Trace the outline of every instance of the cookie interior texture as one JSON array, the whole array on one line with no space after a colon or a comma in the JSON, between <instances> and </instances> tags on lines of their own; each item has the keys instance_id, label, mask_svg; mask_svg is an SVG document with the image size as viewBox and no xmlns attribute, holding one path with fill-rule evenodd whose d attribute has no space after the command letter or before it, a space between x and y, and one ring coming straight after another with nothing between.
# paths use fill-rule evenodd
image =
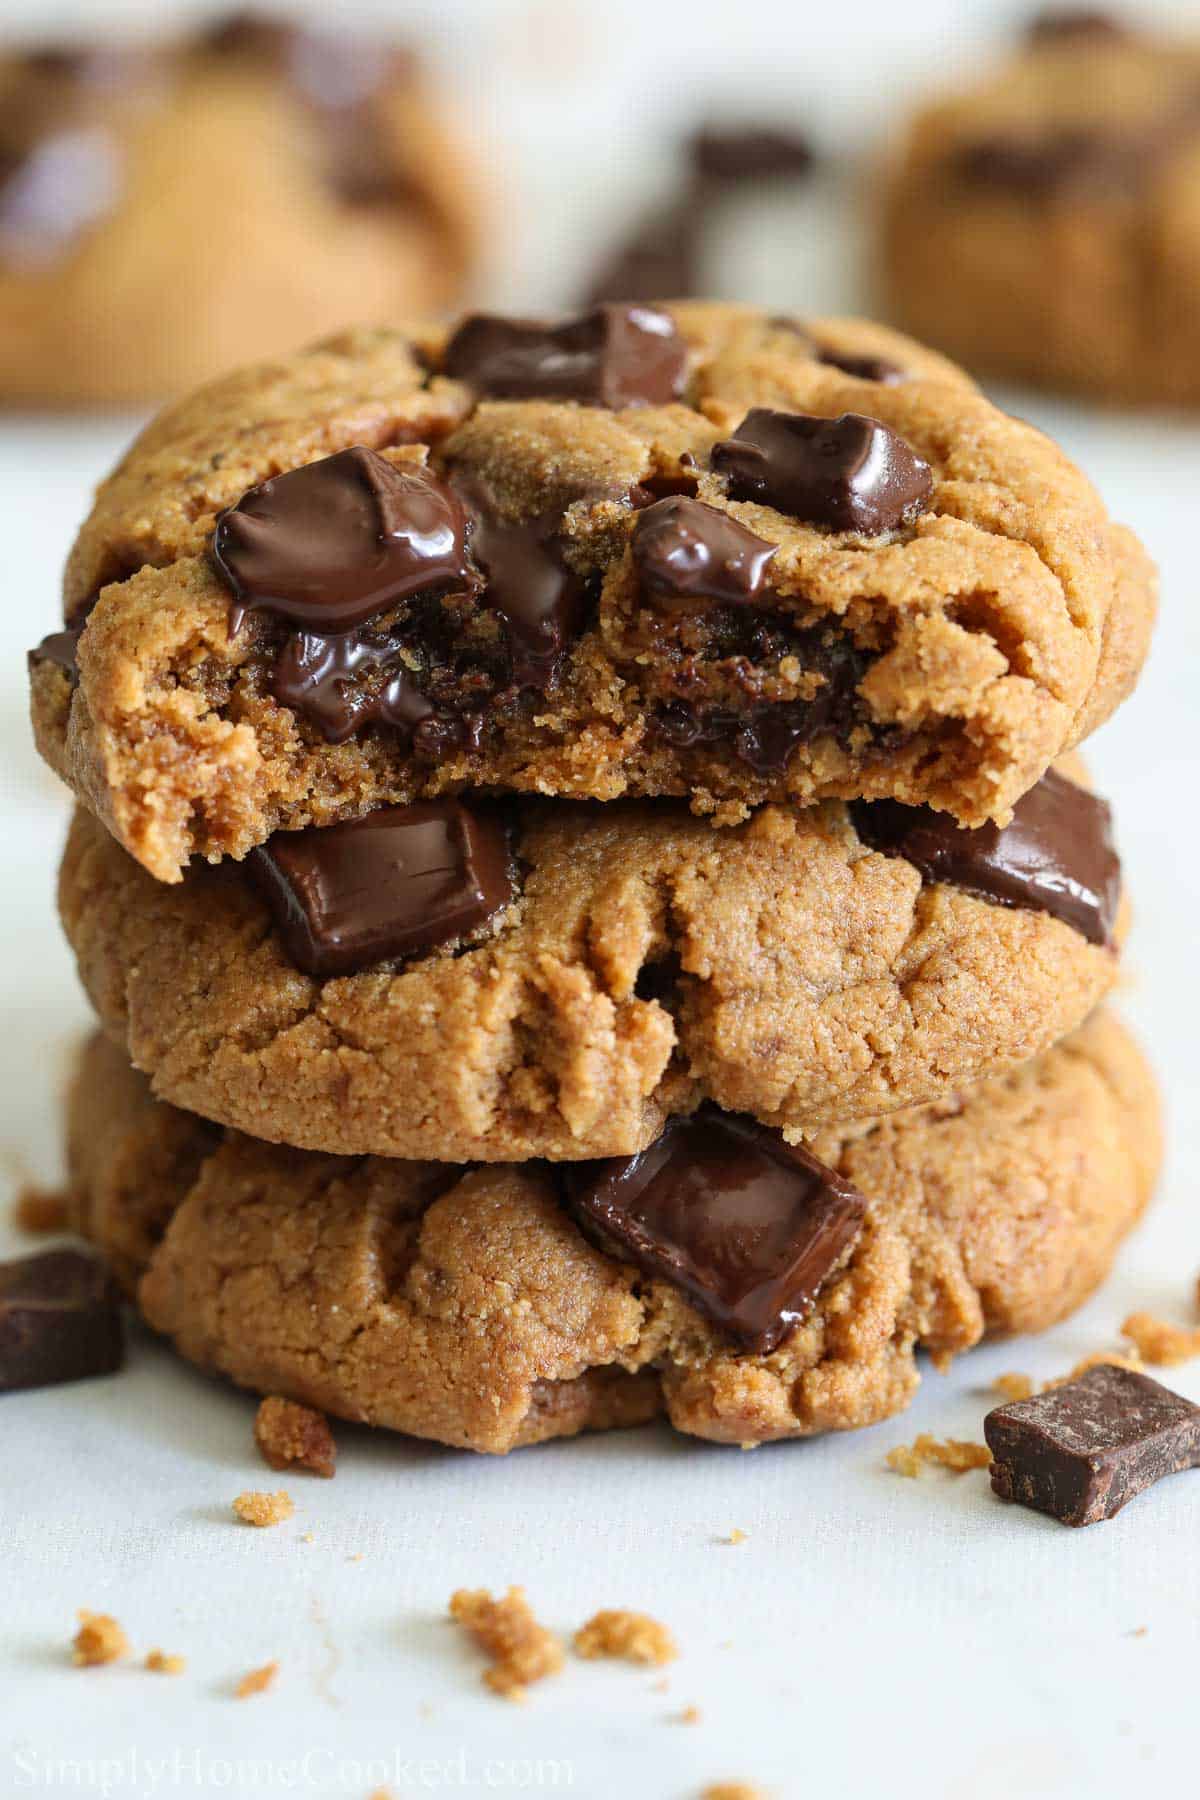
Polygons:
<instances>
[{"instance_id":1,"label":"cookie interior texture","mask_svg":"<svg viewBox=\"0 0 1200 1800\"><path fill-rule=\"evenodd\" d=\"M748 1444L870 1424L905 1407L918 1385L917 1350L953 1356L991 1334L1045 1328L1073 1310L1101 1279L1151 1192L1160 1156L1157 1098L1141 1054L1112 1017L1102 1013L1026 1067L929 1107L819 1136L814 1151L870 1198L862 1235L806 1320L769 1356L742 1355L669 1284L648 1279L587 1242L562 1206L557 1173L546 1165L476 1168L317 1156L220 1131L157 1100L113 1044L97 1036L86 1049L69 1104L69 1140L76 1224L109 1255L151 1325L170 1336L185 1356L259 1392L287 1395L341 1416L492 1453L587 1429L637 1424L664 1410L677 1429L724 1443Z\"/></svg>"},{"instance_id":2,"label":"cookie interior texture","mask_svg":"<svg viewBox=\"0 0 1200 1800\"><path fill-rule=\"evenodd\" d=\"M194 868L179 886L154 882L82 808L73 822L60 877L60 914L96 1012L164 1099L260 1137L329 1152L490 1161L630 1155L655 1140L666 1119L706 1100L806 1137L825 1124L909 1106L1028 1060L1079 1024L1114 984L1117 954L1046 912L997 903L922 875L905 857L868 850L841 802L803 810L767 805L744 824L716 831L676 801L590 805L527 799L512 811L518 897L470 936L407 962L324 980L299 970L247 871L233 863Z\"/></svg>"},{"instance_id":3,"label":"cookie interior texture","mask_svg":"<svg viewBox=\"0 0 1200 1800\"><path fill-rule=\"evenodd\" d=\"M69 560L66 619L78 629L77 678L50 654L33 658L33 720L41 752L132 853L161 881L177 881L191 855L240 857L278 829L324 824L420 796L488 787L596 799L676 795L725 824L760 802L883 796L940 807L968 825L1000 820L1061 750L1085 736L1128 693L1144 658L1155 602L1154 570L1132 534L1111 523L1091 484L1042 433L997 411L954 366L892 333L859 321L781 322L741 308L687 304L668 308L687 355L679 400L620 409L543 399L489 399L441 370L446 334L432 330L358 332L222 381L171 409L146 430L104 486ZM242 612L209 555L218 516L263 482L357 444L399 471L420 470L487 498L498 536L541 521L578 592L572 623L541 686L513 679L512 639L483 582L464 592L410 596L349 639L323 639L326 673L372 700L399 674L434 717L413 729L376 722L335 743L311 715L279 701L281 659L304 660L296 630L262 607ZM853 414L930 472L928 488L889 529L846 533L731 493L712 456L756 409L837 420ZM771 551L766 586L748 602L670 601L648 586L630 543L649 505L683 497L742 527ZM885 357L905 379L864 380L828 358Z\"/></svg>"},{"instance_id":4,"label":"cookie interior texture","mask_svg":"<svg viewBox=\"0 0 1200 1800\"><path fill-rule=\"evenodd\" d=\"M1200 44L1131 30L1042 33L972 89L940 96L913 119L887 170L880 226L880 276L886 310L899 323L976 368L1139 404L1200 405L1200 363L1193 324L1198 300L1196 159L1200 152Z\"/></svg>"},{"instance_id":5,"label":"cookie interior texture","mask_svg":"<svg viewBox=\"0 0 1200 1800\"><path fill-rule=\"evenodd\" d=\"M212 30L137 48L86 42L8 49L0 61L0 399L10 404L127 404L183 390L221 370L334 329L348 319L450 305L479 257L479 196L468 137L404 44L307 33L275 22L251 31Z\"/></svg>"}]
</instances>

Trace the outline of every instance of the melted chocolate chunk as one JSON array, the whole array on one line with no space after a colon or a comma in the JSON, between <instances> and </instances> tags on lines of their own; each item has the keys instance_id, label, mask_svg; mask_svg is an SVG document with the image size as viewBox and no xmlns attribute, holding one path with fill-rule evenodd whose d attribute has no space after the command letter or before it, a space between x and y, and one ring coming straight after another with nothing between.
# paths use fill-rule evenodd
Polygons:
<instances>
[{"instance_id":1,"label":"melted chocolate chunk","mask_svg":"<svg viewBox=\"0 0 1200 1800\"><path fill-rule=\"evenodd\" d=\"M856 378L891 385L904 381L906 377L904 370L897 365L882 357L867 355L858 356L835 351L827 347L817 347L815 351L816 359L824 365L834 367Z\"/></svg>"},{"instance_id":2,"label":"melted chocolate chunk","mask_svg":"<svg viewBox=\"0 0 1200 1800\"><path fill-rule=\"evenodd\" d=\"M1034 44L1056 43L1071 40L1120 40L1129 37L1129 29L1111 14L1098 10L1049 9L1033 15L1028 24L1028 36Z\"/></svg>"},{"instance_id":3,"label":"melted chocolate chunk","mask_svg":"<svg viewBox=\"0 0 1200 1800\"><path fill-rule=\"evenodd\" d=\"M509 635L512 680L518 687L544 690L552 679L563 652L582 627L584 607L584 584L563 558L560 537L562 513L547 513L528 520L508 520L500 513L493 496L482 483L460 475L453 482L469 515L469 553L486 580L480 604L502 617Z\"/></svg>"},{"instance_id":4,"label":"melted chocolate chunk","mask_svg":"<svg viewBox=\"0 0 1200 1800\"><path fill-rule=\"evenodd\" d=\"M927 880L945 882L1001 904L1044 911L1066 922L1094 944L1110 945L1121 894L1121 870L1112 835L1111 809L1106 802L1052 770L1018 802L1009 826L960 827L946 814L889 800L853 803L849 809L859 837L874 850L910 861Z\"/></svg>"},{"instance_id":5,"label":"melted chocolate chunk","mask_svg":"<svg viewBox=\"0 0 1200 1800\"><path fill-rule=\"evenodd\" d=\"M460 501L447 485L420 468L395 466L368 448L353 447L255 486L218 518L212 542L213 561L234 595L230 630L237 632L247 611L260 608L293 625L327 635L349 631L415 594L445 592L471 584L465 549L466 518Z\"/></svg>"},{"instance_id":6,"label":"melted chocolate chunk","mask_svg":"<svg viewBox=\"0 0 1200 1800\"><path fill-rule=\"evenodd\" d=\"M343 743L373 722L398 728L410 736L423 721L433 717L435 710L404 670L395 667L404 641L388 634L372 634L366 630L328 637L307 633L293 634L280 649L271 676L271 692L277 701L315 723L329 743ZM362 677L380 672L383 678L372 683Z\"/></svg>"},{"instance_id":7,"label":"melted chocolate chunk","mask_svg":"<svg viewBox=\"0 0 1200 1800\"><path fill-rule=\"evenodd\" d=\"M1049 1515L1075 1528L1110 1519L1135 1497L1169 1474L1200 1467L1200 1408L1145 1375L1110 1364L1100 1364L1071 1381L1032 1398L995 1409L984 1420L984 1435L992 1453L991 1484L998 1495Z\"/></svg>"},{"instance_id":8,"label":"melted chocolate chunk","mask_svg":"<svg viewBox=\"0 0 1200 1800\"><path fill-rule=\"evenodd\" d=\"M725 477L730 497L769 505L800 520L836 531L873 535L909 524L927 505L932 489L931 467L883 423L853 413L830 419L754 408L738 428L735 438L714 445L711 466Z\"/></svg>"},{"instance_id":9,"label":"melted chocolate chunk","mask_svg":"<svg viewBox=\"0 0 1200 1800\"><path fill-rule=\"evenodd\" d=\"M566 400L612 408L666 404L682 394L686 368L686 347L670 316L647 306L607 304L557 326L481 314L467 318L450 339L444 355L444 373L472 385L480 393L492 398Z\"/></svg>"},{"instance_id":10,"label":"melted chocolate chunk","mask_svg":"<svg viewBox=\"0 0 1200 1800\"><path fill-rule=\"evenodd\" d=\"M693 1305L750 1352L766 1355L809 1314L822 1287L844 1259L861 1229L867 1203L861 1193L810 1154L752 1120L706 1108L691 1119L672 1121L655 1144L637 1156L566 1166L567 1198L574 1215L604 1246L653 1277L676 1285Z\"/></svg>"},{"instance_id":11,"label":"melted chocolate chunk","mask_svg":"<svg viewBox=\"0 0 1200 1800\"><path fill-rule=\"evenodd\" d=\"M814 627L804 632L786 631L784 653L794 655L808 672L822 676L822 684L809 700L750 702L738 709L721 706L704 708L682 698L665 703L655 719L657 733L682 750L728 745L736 757L763 776L775 775L785 768L795 748L829 734L842 742L861 714L858 690L869 660L845 635L830 634L826 627ZM757 621L761 633L773 637L776 620L764 613ZM766 645L761 660L779 660L773 643ZM754 615L747 615L747 624L755 623Z\"/></svg>"},{"instance_id":12,"label":"melted chocolate chunk","mask_svg":"<svg viewBox=\"0 0 1200 1800\"><path fill-rule=\"evenodd\" d=\"M689 143L689 159L694 172L705 182L733 185L775 179L804 177L811 171L815 158L810 141L799 133L778 128L762 127L724 128L708 125L695 132Z\"/></svg>"},{"instance_id":13,"label":"melted chocolate chunk","mask_svg":"<svg viewBox=\"0 0 1200 1800\"><path fill-rule=\"evenodd\" d=\"M382 808L363 817L332 826L278 834L250 854L250 868L271 909L288 954L299 968L321 979L352 974L380 962L418 955L471 933L512 900L514 891L506 830L499 816L453 799Z\"/></svg>"},{"instance_id":14,"label":"melted chocolate chunk","mask_svg":"<svg viewBox=\"0 0 1200 1800\"><path fill-rule=\"evenodd\" d=\"M70 1249L58 1249L0 1265L0 1393L37 1388L113 1372L122 1366L124 1351L119 1292L103 1262Z\"/></svg>"},{"instance_id":15,"label":"melted chocolate chunk","mask_svg":"<svg viewBox=\"0 0 1200 1800\"><path fill-rule=\"evenodd\" d=\"M682 496L660 500L640 513L632 536L632 555L643 589L667 606L690 605L700 599L741 606L760 599L766 587L766 571L778 548L753 533L729 515L699 501Z\"/></svg>"}]
</instances>

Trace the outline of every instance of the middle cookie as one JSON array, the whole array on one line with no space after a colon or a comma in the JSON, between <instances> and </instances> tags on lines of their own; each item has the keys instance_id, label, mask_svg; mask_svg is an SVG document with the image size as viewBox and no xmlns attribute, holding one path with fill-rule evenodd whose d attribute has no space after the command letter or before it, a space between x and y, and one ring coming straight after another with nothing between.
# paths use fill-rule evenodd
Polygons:
<instances>
[{"instance_id":1,"label":"middle cookie","mask_svg":"<svg viewBox=\"0 0 1200 1800\"><path fill-rule=\"evenodd\" d=\"M935 812L888 803L762 809L741 827L717 831L675 802L590 805L526 800L503 812L455 800L385 811L346 826L276 836L253 869L195 866L180 886L155 883L89 814L76 814L59 882L62 918L93 1005L162 1099L261 1138L329 1152L464 1161L568 1160L635 1153L657 1138L667 1118L709 1100L795 1134L925 1101L1028 1060L1078 1025L1115 981L1120 876L1105 803L1053 770L1020 804L1010 827L965 830Z\"/></svg>"}]
</instances>

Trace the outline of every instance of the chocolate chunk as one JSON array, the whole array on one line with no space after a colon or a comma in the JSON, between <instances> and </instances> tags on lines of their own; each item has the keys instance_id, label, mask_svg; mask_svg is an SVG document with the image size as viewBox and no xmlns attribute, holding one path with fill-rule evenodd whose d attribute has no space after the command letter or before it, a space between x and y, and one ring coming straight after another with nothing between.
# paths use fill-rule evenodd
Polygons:
<instances>
[{"instance_id":1,"label":"chocolate chunk","mask_svg":"<svg viewBox=\"0 0 1200 1800\"><path fill-rule=\"evenodd\" d=\"M815 158L810 141L800 133L779 128L761 127L723 128L710 124L695 132L689 142L689 160L696 174L705 181L720 184L740 184L772 179L804 177L811 171Z\"/></svg>"},{"instance_id":2,"label":"chocolate chunk","mask_svg":"<svg viewBox=\"0 0 1200 1800\"><path fill-rule=\"evenodd\" d=\"M1122 191L1138 183L1167 145L1170 134L1162 123L1150 131L1121 133L1116 130L1072 129L1035 137L993 136L965 145L957 153L953 167L960 178L972 186L1006 191L1030 198L1045 199L1066 191Z\"/></svg>"},{"instance_id":3,"label":"chocolate chunk","mask_svg":"<svg viewBox=\"0 0 1200 1800\"><path fill-rule=\"evenodd\" d=\"M593 278L586 297L592 306L604 302L650 302L666 298L683 299L700 293L702 236L698 209L690 195L639 222Z\"/></svg>"},{"instance_id":4,"label":"chocolate chunk","mask_svg":"<svg viewBox=\"0 0 1200 1800\"><path fill-rule=\"evenodd\" d=\"M842 1262L861 1229L867 1203L861 1193L810 1154L752 1120L707 1107L692 1118L671 1122L656 1143L637 1156L566 1166L568 1204L581 1223L613 1253L681 1289L689 1301L747 1350L768 1354L809 1314L823 1285Z\"/></svg>"},{"instance_id":5,"label":"chocolate chunk","mask_svg":"<svg viewBox=\"0 0 1200 1800\"><path fill-rule=\"evenodd\" d=\"M361 818L327 827L279 834L250 853L251 870L269 904L290 957L303 971L320 978L348 975L382 961L412 957L473 932L514 897L507 835L500 817L452 799L381 808Z\"/></svg>"},{"instance_id":6,"label":"chocolate chunk","mask_svg":"<svg viewBox=\"0 0 1200 1800\"><path fill-rule=\"evenodd\" d=\"M479 600L482 606L497 613L505 622L510 642L512 680L518 687L542 690L551 682L563 651L578 634L583 622L584 584L563 558L560 536L562 513L553 511L527 520L506 519L485 484L465 475L457 475L453 482L469 517L469 550L486 583Z\"/></svg>"},{"instance_id":7,"label":"chocolate chunk","mask_svg":"<svg viewBox=\"0 0 1200 1800\"><path fill-rule=\"evenodd\" d=\"M567 400L612 408L666 404L682 394L686 369L686 347L669 315L647 306L607 304L558 326L482 314L467 318L446 344L444 372L493 398Z\"/></svg>"},{"instance_id":8,"label":"chocolate chunk","mask_svg":"<svg viewBox=\"0 0 1200 1800\"><path fill-rule=\"evenodd\" d=\"M466 519L460 501L447 485L419 467L397 467L369 449L355 446L262 483L219 516L211 544L214 563L234 595L230 630L237 632L247 611L261 607L284 621L326 635L349 631L415 594L445 592L471 583L465 550Z\"/></svg>"},{"instance_id":9,"label":"chocolate chunk","mask_svg":"<svg viewBox=\"0 0 1200 1800\"><path fill-rule=\"evenodd\" d=\"M927 880L947 882L977 896L1011 906L1042 910L1066 922L1094 944L1110 945L1121 894L1121 866L1113 843L1111 809L1105 801L1051 770L1017 804L1009 826L960 827L947 814L888 800L852 803L850 812L859 837L874 850L909 860Z\"/></svg>"},{"instance_id":10,"label":"chocolate chunk","mask_svg":"<svg viewBox=\"0 0 1200 1800\"><path fill-rule=\"evenodd\" d=\"M927 505L932 489L931 467L883 423L853 413L830 419L754 408L738 428L735 437L713 446L711 465L725 477L730 497L773 506L803 521L837 531L873 535L909 524Z\"/></svg>"},{"instance_id":11,"label":"chocolate chunk","mask_svg":"<svg viewBox=\"0 0 1200 1800\"><path fill-rule=\"evenodd\" d=\"M1200 1408L1144 1375L1112 1364L1099 1364L1069 1382L1027 1400L999 1407L985 1417L984 1434L993 1458L991 1477L995 1493L1077 1527L1111 1519L1132 1499L1167 1475L1200 1466Z\"/></svg>"},{"instance_id":12,"label":"chocolate chunk","mask_svg":"<svg viewBox=\"0 0 1200 1800\"><path fill-rule=\"evenodd\" d=\"M1038 13L1030 19L1027 30L1029 39L1036 44L1054 43L1071 40L1122 40L1130 35L1127 27L1108 13L1098 10L1049 9Z\"/></svg>"},{"instance_id":13,"label":"chocolate chunk","mask_svg":"<svg viewBox=\"0 0 1200 1800\"><path fill-rule=\"evenodd\" d=\"M906 379L906 373L901 367L882 357L844 353L816 342L805 324L790 316L774 316L767 323L774 329L786 331L805 341L807 350L815 360L824 365L834 367L857 378L891 385Z\"/></svg>"},{"instance_id":14,"label":"chocolate chunk","mask_svg":"<svg viewBox=\"0 0 1200 1800\"><path fill-rule=\"evenodd\" d=\"M731 516L690 497L663 498L640 513L632 537L632 556L643 588L656 599L670 606L705 600L741 606L759 599L765 588L767 567L776 554L776 546L757 536Z\"/></svg>"},{"instance_id":15,"label":"chocolate chunk","mask_svg":"<svg viewBox=\"0 0 1200 1800\"><path fill-rule=\"evenodd\" d=\"M77 650L83 629L83 624L49 634L35 647L28 652L30 666L42 662L51 663L63 669L68 675L73 686L78 682Z\"/></svg>"},{"instance_id":16,"label":"chocolate chunk","mask_svg":"<svg viewBox=\"0 0 1200 1800\"><path fill-rule=\"evenodd\" d=\"M119 1293L105 1265L94 1258L70 1249L58 1249L0 1265L0 1393L37 1388L113 1372L122 1366L124 1349Z\"/></svg>"},{"instance_id":17,"label":"chocolate chunk","mask_svg":"<svg viewBox=\"0 0 1200 1800\"><path fill-rule=\"evenodd\" d=\"M897 365L882 357L867 355L858 356L835 351L827 347L818 347L815 352L817 360L824 365L834 367L856 378L880 383L886 385L893 385L906 379L905 372Z\"/></svg>"},{"instance_id":18,"label":"chocolate chunk","mask_svg":"<svg viewBox=\"0 0 1200 1800\"><path fill-rule=\"evenodd\" d=\"M259 13L249 9L241 9L216 17L201 32L198 41L202 48L218 54L272 58L282 57L289 51L299 31L299 27L281 17Z\"/></svg>"},{"instance_id":19,"label":"chocolate chunk","mask_svg":"<svg viewBox=\"0 0 1200 1800\"><path fill-rule=\"evenodd\" d=\"M435 710L398 663L403 641L394 636L361 631L327 637L309 633L294 633L279 650L271 676L271 692L278 702L314 722L329 743L343 743L372 722L398 728L410 736L417 726L433 716ZM381 678L373 682L362 678L378 671Z\"/></svg>"}]
</instances>

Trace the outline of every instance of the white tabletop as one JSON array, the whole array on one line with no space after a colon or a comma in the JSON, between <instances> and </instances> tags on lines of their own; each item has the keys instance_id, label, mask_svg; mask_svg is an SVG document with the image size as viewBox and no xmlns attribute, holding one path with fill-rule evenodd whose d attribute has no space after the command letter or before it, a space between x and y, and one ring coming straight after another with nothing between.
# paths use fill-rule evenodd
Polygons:
<instances>
[{"instance_id":1,"label":"white tabletop","mask_svg":"<svg viewBox=\"0 0 1200 1800\"><path fill-rule=\"evenodd\" d=\"M1153 1051L1169 1099L1170 1166L1157 1205L1099 1298L1048 1336L982 1350L928 1380L909 1416L865 1433L745 1454L701 1445L657 1428L545 1447L496 1462L343 1427L335 1481L270 1476L252 1449L253 1401L200 1376L142 1333L120 1377L4 1399L0 1522L0 1792L345 1794L566 1789L589 1800L682 1800L718 1778L752 1780L776 1796L888 1794L902 1800L1118 1795L1136 1785L1195 1790L1194 1687L1200 1638L1200 1473L1166 1482L1112 1523L1079 1534L992 1499L985 1475L900 1480L884 1468L885 1451L921 1431L978 1439L991 1379L1008 1368L1049 1376L1105 1345L1134 1307L1190 1321L1200 1257L1195 950L1200 884L1196 527L1200 426L1113 416L1016 394L1005 401L1060 437L1161 561L1165 602L1153 659L1136 698L1088 750L1101 786L1113 799L1139 917L1123 1008ZM67 804L28 746L21 651L53 622L57 569L92 484L129 433L129 422L9 422L0 428L0 519L7 600L0 617L0 720L5 1008L0 1044L0 1145L13 1178L55 1176L58 1096L86 1013L52 914L52 881ZM656 1671L575 1661L516 1708L480 1687L481 1661L444 1617L455 1586L524 1584L541 1619L568 1632L602 1605L641 1608L671 1624L683 1650L663 1692ZM758 298L800 309L865 304L853 278L853 245L818 192L784 262L764 239L739 262ZM545 261L508 262L499 290L528 302L536 266L556 268L556 301L594 248L564 174L543 170ZM67 1648L79 1606L116 1614L140 1653L156 1645L189 1658L177 1680L125 1666L74 1672ZM284 1482L298 1505L293 1521L263 1533L236 1524L229 1505L240 1489ZM252 1666L279 1659L274 1690L238 1703L231 1687ZM1200 1401L1200 1363L1166 1378ZM0 1254L37 1247L0 1226ZM514 158L530 181L536 125ZM793 68L802 38L801 8L791 17Z\"/></svg>"}]
</instances>

